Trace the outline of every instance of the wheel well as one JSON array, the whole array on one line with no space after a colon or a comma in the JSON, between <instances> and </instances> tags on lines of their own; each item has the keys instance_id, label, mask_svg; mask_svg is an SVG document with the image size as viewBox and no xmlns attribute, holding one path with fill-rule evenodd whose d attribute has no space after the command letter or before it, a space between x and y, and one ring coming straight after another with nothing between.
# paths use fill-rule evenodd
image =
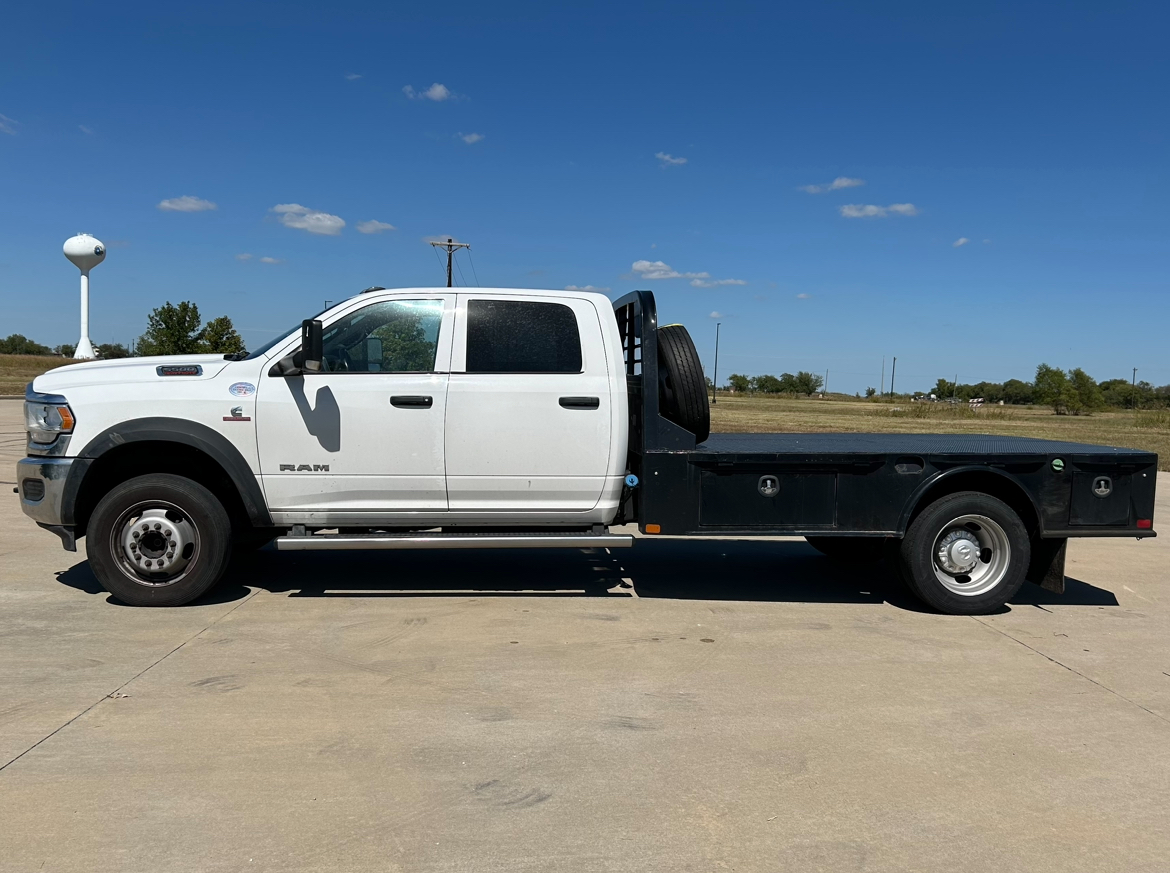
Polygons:
<instances>
[{"instance_id":1,"label":"wheel well","mask_svg":"<svg viewBox=\"0 0 1170 873\"><path fill-rule=\"evenodd\" d=\"M181 476L201 484L215 495L227 512L236 530L252 527L237 486L218 462L197 448L181 443L162 441L137 441L111 449L93 461L80 486L75 511L76 531L78 536L84 535L89 518L97 504L112 488L130 479L147 474L164 473Z\"/></svg>"},{"instance_id":2,"label":"wheel well","mask_svg":"<svg viewBox=\"0 0 1170 873\"><path fill-rule=\"evenodd\" d=\"M950 494L966 491L972 491L990 495L1004 502L1015 511L1033 537L1039 532L1039 522L1034 505L1025 490L1016 482L1008 476L984 470L971 470L944 476L919 496L906 521L907 530L917 516L935 501Z\"/></svg>"}]
</instances>

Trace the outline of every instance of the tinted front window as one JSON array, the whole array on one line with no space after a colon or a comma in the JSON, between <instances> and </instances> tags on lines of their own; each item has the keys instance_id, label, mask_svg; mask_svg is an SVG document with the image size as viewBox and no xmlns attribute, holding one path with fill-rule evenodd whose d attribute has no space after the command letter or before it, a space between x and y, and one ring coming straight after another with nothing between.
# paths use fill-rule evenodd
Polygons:
<instances>
[{"instance_id":1,"label":"tinted front window","mask_svg":"<svg viewBox=\"0 0 1170 873\"><path fill-rule=\"evenodd\" d=\"M371 304L343 318L326 328L323 335L324 369L331 372L426 372L434 370L443 308L442 300L395 300Z\"/></svg>"},{"instance_id":2,"label":"tinted front window","mask_svg":"<svg viewBox=\"0 0 1170 873\"><path fill-rule=\"evenodd\" d=\"M575 314L569 306L557 303L497 300L469 300L467 310L468 316L466 372L544 372L579 373L583 367L579 332Z\"/></svg>"}]
</instances>

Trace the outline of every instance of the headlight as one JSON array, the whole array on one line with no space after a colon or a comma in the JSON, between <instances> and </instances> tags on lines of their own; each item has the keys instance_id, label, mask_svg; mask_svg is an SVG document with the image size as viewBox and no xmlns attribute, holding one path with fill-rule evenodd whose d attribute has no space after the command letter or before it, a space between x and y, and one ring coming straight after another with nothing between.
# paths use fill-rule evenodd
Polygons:
<instances>
[{"instance_id":1,"label":"headlight","mask_svg":"<svg viewBox=\"0 0 1170 873\"><path fill-rule=\"evenodd\" d=\"M28 432L30 443L45 445L53 443L61 434L68 434L72 432L75 422L65 396L40 394L29 389L26 393L25 412L26 428Z\"/></svg>"}]
</instances>

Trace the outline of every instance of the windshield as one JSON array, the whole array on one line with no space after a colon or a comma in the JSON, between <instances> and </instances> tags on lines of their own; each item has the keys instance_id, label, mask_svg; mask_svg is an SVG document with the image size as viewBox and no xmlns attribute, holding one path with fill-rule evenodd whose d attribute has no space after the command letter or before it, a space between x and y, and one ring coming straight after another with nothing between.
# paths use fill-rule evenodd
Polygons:
<instances>
[{"instance_id":1,"label":"windshield","mask_svg":"<svg viewBox=\"0 0 1170 873\"><path fill-rule=\"evenodd\" d=\"M301 330L301 325L299 324L279 334L271 340L251 352L245 357L240 360L252 360L264 355L274 347ZM314 320L328 310L322 310L312 317Z\"/></svg>"}]
</instances>

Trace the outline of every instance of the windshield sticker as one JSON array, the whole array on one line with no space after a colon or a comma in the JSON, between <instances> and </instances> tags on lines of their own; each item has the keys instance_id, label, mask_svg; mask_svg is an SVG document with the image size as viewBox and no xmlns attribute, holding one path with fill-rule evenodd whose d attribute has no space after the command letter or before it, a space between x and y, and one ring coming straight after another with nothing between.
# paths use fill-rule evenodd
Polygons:
<instances>
[{"instance_id":1,"label":"windshield sticker","mask_svg":"<svg viewBox=\"0 0 1170 873\"><path fill-rule=\"evenodd\" d=\"M232 396L241 397L245 397L250 396L255 393L256 388L253 384L245 382L239 382L231 385L228 390Z\"/></svg>"}]
</instances>

